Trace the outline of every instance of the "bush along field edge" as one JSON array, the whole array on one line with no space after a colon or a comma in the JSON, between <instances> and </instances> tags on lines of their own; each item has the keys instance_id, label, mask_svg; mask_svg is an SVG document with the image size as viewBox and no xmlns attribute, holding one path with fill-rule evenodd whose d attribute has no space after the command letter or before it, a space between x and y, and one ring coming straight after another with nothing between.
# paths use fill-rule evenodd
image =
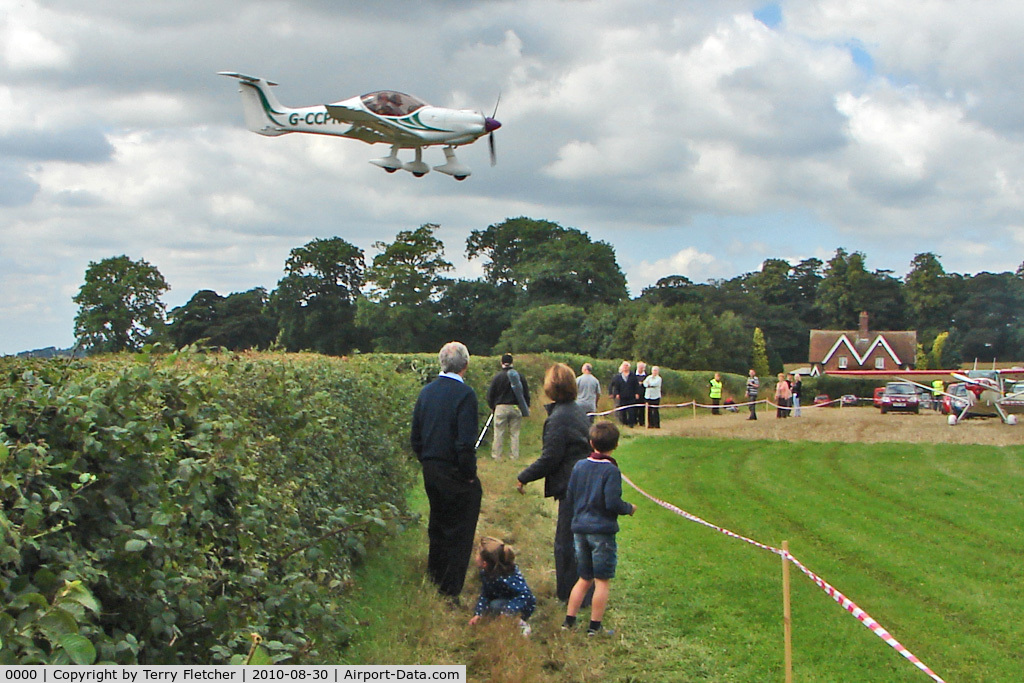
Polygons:
<instances>
[{"instance_id":1,"label":"bush along field edge","mask_svg":"<svg viewBox=\"0 0 1024 683\"><path fill-rule=\"evenodd\" d=\"M235 663L254 654L252 634L262 635L258 656L268 661L315 661L320 647L334 649L349 637L336 619L337 596L351 583L351 571L380 534L410 521L404 504L412 475L407 443L408 410L423 380L415 359L359 357L350 361L307 355L208 355L189 349L164 356L149 353L67 362L0 359L0 658L0 663ZM335 643L318 643L309 634L328 635Z\"/></svg>"}]
</instances>

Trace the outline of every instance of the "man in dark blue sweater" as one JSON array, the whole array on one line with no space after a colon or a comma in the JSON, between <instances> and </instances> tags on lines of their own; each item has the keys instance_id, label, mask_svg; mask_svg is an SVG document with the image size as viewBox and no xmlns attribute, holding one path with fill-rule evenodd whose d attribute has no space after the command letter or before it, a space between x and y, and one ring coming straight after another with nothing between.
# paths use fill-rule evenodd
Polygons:
<instances>
[{"instance_id":1,"label":"man in dark blue sweater","mask_svg":"<svg viewBox=\"0 0 1024 683\"><path fill-rule=\"evenodd\" d=\"M449 342L439 352L440 376L421 390L413 412L411 439L412 447L422 466L425 490L430 504L428 528L429 547L428 560L428 575L441 594L456 600L462 590L473 548L482 495L482 487L476 475L477 399L474 391L464 381L469 361L469 353L465 345L459 342Z\"/></svg>"}]
</instances>

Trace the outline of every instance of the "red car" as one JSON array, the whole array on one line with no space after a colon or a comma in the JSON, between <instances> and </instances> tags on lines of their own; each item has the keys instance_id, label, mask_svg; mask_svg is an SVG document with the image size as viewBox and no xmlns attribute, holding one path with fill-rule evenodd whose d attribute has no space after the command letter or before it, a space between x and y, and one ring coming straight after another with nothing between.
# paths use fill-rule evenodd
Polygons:
<instances>
[{"instance_id":1,"label":"red car","mask_svg":"<svg viewBox=\"0 0 1024 683\"><path fill-rule=\"evenodd\" d=\"M962 383L950 384L946 389L946 393L941 398L941 406L940 410L942 414L947 415L955 411L958 415L968 406L969 400L966 384Z\"/></svg>"},{"instance_id":2,"label":"red car","mask_svg":"<svg viewBox=\"0 0 1024 683\"><path fill-rule=\"evenodd\" d=\"M814 405L823 405L827 406L830 405L831 401L830 397L826 394L820 394L815 396L813 401Z\"/></svg>"},{"instance_id":3,"label":"red car","mask_svg":"<svg viewBox=\"0 0 1024 683\"><path fill-rule=\"evenodd\" d=\"M881 399L880 412L884 414L890 411L904 411L918 413L920 409L919 398L915 386L905 382L890 382L886 386Z\"/></svg>"},{"instance_id":4,"label":"red car","mask_svg":"<svg viewBox=\"0 0 1024 683\"><path fill-rule=\"evenodd\" d=\"M875 387L873 395L873 403L874 407L880 408L882 404L881 401L882 396L885 390L885 387Z\"/></svg>"}]
</instances>

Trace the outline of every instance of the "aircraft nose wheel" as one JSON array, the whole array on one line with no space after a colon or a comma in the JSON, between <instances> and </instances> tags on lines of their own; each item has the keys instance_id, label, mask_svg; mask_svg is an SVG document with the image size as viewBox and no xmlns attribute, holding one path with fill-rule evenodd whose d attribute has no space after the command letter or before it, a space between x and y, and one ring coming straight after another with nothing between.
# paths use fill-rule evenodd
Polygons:
<instances>
[{"instance_id":1,"label":"aircraft nose wheel","mask_svg":"<svg viewBox=\"0 0 1024 683\"><path fill-rule=\"evenodd\" d=\"M465 179L469 176L461 175L457 175L459 176L454 176L455 180L460 181L466 180Z\"/></svg>"}]
</instances>

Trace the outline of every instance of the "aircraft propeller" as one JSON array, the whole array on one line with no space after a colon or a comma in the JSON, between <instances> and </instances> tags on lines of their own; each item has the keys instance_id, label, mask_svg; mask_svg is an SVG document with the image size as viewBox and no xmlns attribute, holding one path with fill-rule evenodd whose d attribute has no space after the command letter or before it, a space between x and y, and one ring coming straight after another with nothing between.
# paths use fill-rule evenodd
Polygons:
<instances>
[{"instance_id":1,"label":"aircraft propeller","mask_svg":"<svg viewBox=\"0 0 1024 683\"><path fill-rule=\"evenodd\" d=\"M491 166L495 166L497 161L496 148L494 136L494 131L501 127L502 124L495 119L500 102L501 96L500 92L491 117L485 117L485 130L489 133L488 137Z\"/></svg>"}]
</instances>

